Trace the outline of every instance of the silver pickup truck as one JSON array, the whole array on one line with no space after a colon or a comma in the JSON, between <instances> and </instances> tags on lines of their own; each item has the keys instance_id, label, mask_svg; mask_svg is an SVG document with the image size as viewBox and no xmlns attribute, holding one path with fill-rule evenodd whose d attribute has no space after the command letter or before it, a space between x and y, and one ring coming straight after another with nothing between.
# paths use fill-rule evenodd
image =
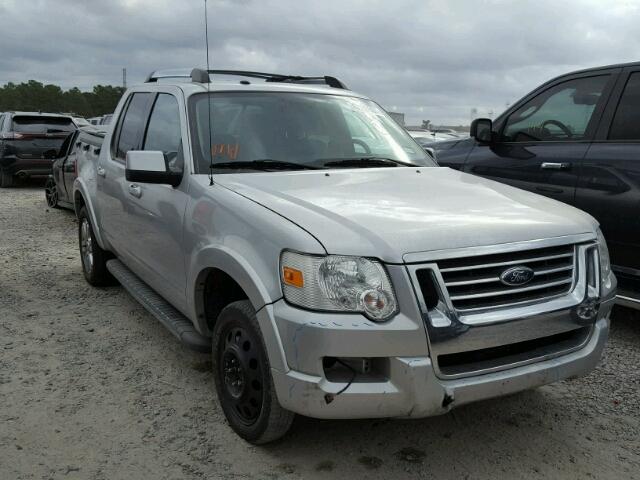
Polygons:
<instances>
[{"instance_id":1,"label":"silver pickup truck","mask_svg":"<svg viewBox=\"0 0 640 480\"><path fill-rule=\"evenodd\" d=\"M502 184L438 166L430 156L374 102L349 90L336 78L195 69L191 72L169 71L152 73L145 84L129 89L120 101L97 161L79 162L73 200L79 221L79 242L84 275L93 286L118 281L188 347L211 352L218 399L233 430L252 443L265 443L285 435L296 413L317 418L421 417L445 413L453 407L530 388L589 372L598 363L606 342L616 280L610 269L607 246L593 217L565 204Z\"/></svg>"}]
</instances>

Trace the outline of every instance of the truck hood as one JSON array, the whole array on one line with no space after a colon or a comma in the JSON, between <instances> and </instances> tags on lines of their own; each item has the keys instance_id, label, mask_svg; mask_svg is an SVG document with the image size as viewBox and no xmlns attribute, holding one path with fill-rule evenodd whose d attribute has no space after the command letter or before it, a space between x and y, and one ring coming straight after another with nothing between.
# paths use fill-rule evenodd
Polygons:
<instances>
[{"instance_id":1,"label":"truck hood","mask_svg":"<svg viewBox=\"0 0 640 480\"><path fill-rule=\"evenodd\" d=\"M447 249L498 244L594 232L597 224L588 214L558 201L489 180L447 168L426 167L416 168L387 168L229 174L216 176L216 182L274 211L300 226L316 238L330 254L356 255L374 257L390 263L402 263L404 254Z\"/></svg>"}]
</instances>

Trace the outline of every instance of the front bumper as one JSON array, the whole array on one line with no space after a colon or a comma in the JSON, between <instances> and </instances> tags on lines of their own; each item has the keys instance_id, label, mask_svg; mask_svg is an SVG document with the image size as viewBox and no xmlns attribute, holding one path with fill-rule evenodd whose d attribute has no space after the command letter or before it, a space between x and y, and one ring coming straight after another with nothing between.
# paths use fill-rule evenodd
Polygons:
<instances>
[{"instance_id":1,"label":"front bumper","mask_svg":"<svg viewBox=\"0 0 640 480\"><path fill-rule=\"evenodd\" d=\"M480 325L437 346L438 352L463 342L466 348L498 344L502 341L528 340L541 334L552 335L570 328L585 327L587 333L582 342L569 348L497 368L458 376L445 375L434 360L436 354L433 338L428 338L422 311L411 288L396 289L401 312L389 322L375 323L359 315L321 313L301 310L281 300L265 307L257 315L264 332L274 332L265 338L271 362L273 380L279 401L284 408L306 416L329 419L397 417L421 417L442 414L459 405L504 395L588 373L596 366L605 347L609 328L609 316L615 301L616 282L613 276L610 288L600 300L596 315L587 326L575 318L586 290L579 286L572 293L573 299L570 303L555 302L540 304L538 310L514 311L515 317L486 326ZM379 379L357 378L340 394L347 385L347 380L330 381L323 366L324 357L347 357L383 358L386 363L384 375ZM402 267L388 267L394 285L411 285L408 270Z\"/></svg>"},{"instance_id":2,"label":"front bumper","mask_svg":"<svg viewBox=\"0 0 640 480\"><path fill-rule=\"evenodd\" d=\"M378 382L352 383L347 390L336 396L345 384L329 382L323 375L316 375L291 369L287 372L271 369L279 401L284 408L306 416L329 419L397 417L410 417L415 418L443 414L457 406L476 401L505 395L588 373L596 366L606 345L609 328L609 315L615 299L610 299L600 305L598 316L588 340L580 349L564 355L497 372L462 378L446 380L438 377L431 359L425 355L389 357L388 379ZM320 348L331 345L330 335L320 327L306 326L304 336L304 356L308 358L324 354L341 355L340 348L332 352L308 351L314 343ZM365 341L352 344L356 353L349 352L352 356L364 351L369 342ZM336 332L334 340L341 345L344 335ZM377 342L376 349L381 345Z\"/></svg>"}]
</instances>

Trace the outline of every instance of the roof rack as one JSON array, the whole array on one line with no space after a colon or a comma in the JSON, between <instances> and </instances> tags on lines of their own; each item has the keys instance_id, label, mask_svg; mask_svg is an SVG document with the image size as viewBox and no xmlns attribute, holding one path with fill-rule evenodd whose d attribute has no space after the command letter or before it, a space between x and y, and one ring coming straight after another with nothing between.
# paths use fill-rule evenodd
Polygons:
<instances>
[{"instance_id":1,"label":"roof rack","mask_svg":"<svg viewBox=\"0 0 640 480\"><path fill-rule=\"evenodd\" d=\"M210 83L210 74L217 75L225 75L246 77L263 79L267 82L274 82L303 84L326 85L333 88L348 89L345 84L335 77L331 76L323 76L311 77L288 75L269 73L248 71L228 70L209 70L194 68L190 73L185 70L166 70L153 72L147 77L146 82L156 82L160 79L167 78L190 78L193 83Z\"/></svg>"}]
</instances>

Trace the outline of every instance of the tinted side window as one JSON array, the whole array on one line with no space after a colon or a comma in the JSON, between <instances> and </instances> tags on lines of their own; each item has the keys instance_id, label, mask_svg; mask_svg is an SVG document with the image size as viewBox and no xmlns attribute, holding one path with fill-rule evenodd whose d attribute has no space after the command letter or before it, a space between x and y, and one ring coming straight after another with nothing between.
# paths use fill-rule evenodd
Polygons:
<instances>
[{"instance_id":1,"label":"tinted side window","mask_svg":"<svg viewBox=\"0 0 640 480\"><path fill-rule=\"evenodd\" d=\"M151 93L134 93L130 102L121 125L119 139L116 151L116 157L120 159L124 160L128 151L139 148L140 143L140 139L146 118L147 108Z\"/></svg>"},{"instance_id":2,"label":"tinted side window","mask_svg":"<svg viewBox=\"0 0 640 480\"><path fill-rule=\"evenodd\" d=\"M613 140L640 140L640 73L634 73L630 76L626 85L615 114L610 130L608 139Z\"/></svg>"},{"instance_id":3,"label":"tinted side window","mask_svg":"<svg viewBox=\"0 0 640 480\"><path fill-rule=\"evenodd\" d=\"M572 141L586 139L587 130L595 109L601 101L602 95L610 75L575 79L567 81L550 88L533 98L510 115L503 131L503 141L518 142L545 141Z\"/></svg>"},{"instance_id":4,"label":"tinted side window","mask_svg":"<svg viewBox=\"0 0 640 480\"><path fill-rule=\"evenodd\" d=\"M144 150L163 151L169 169L175 172L182 172L183 166L183 155L181 138L180 119L178 102L174 96L160 93L157 97L151 113L144 143Z\"/></svg>"}]
</instances>

